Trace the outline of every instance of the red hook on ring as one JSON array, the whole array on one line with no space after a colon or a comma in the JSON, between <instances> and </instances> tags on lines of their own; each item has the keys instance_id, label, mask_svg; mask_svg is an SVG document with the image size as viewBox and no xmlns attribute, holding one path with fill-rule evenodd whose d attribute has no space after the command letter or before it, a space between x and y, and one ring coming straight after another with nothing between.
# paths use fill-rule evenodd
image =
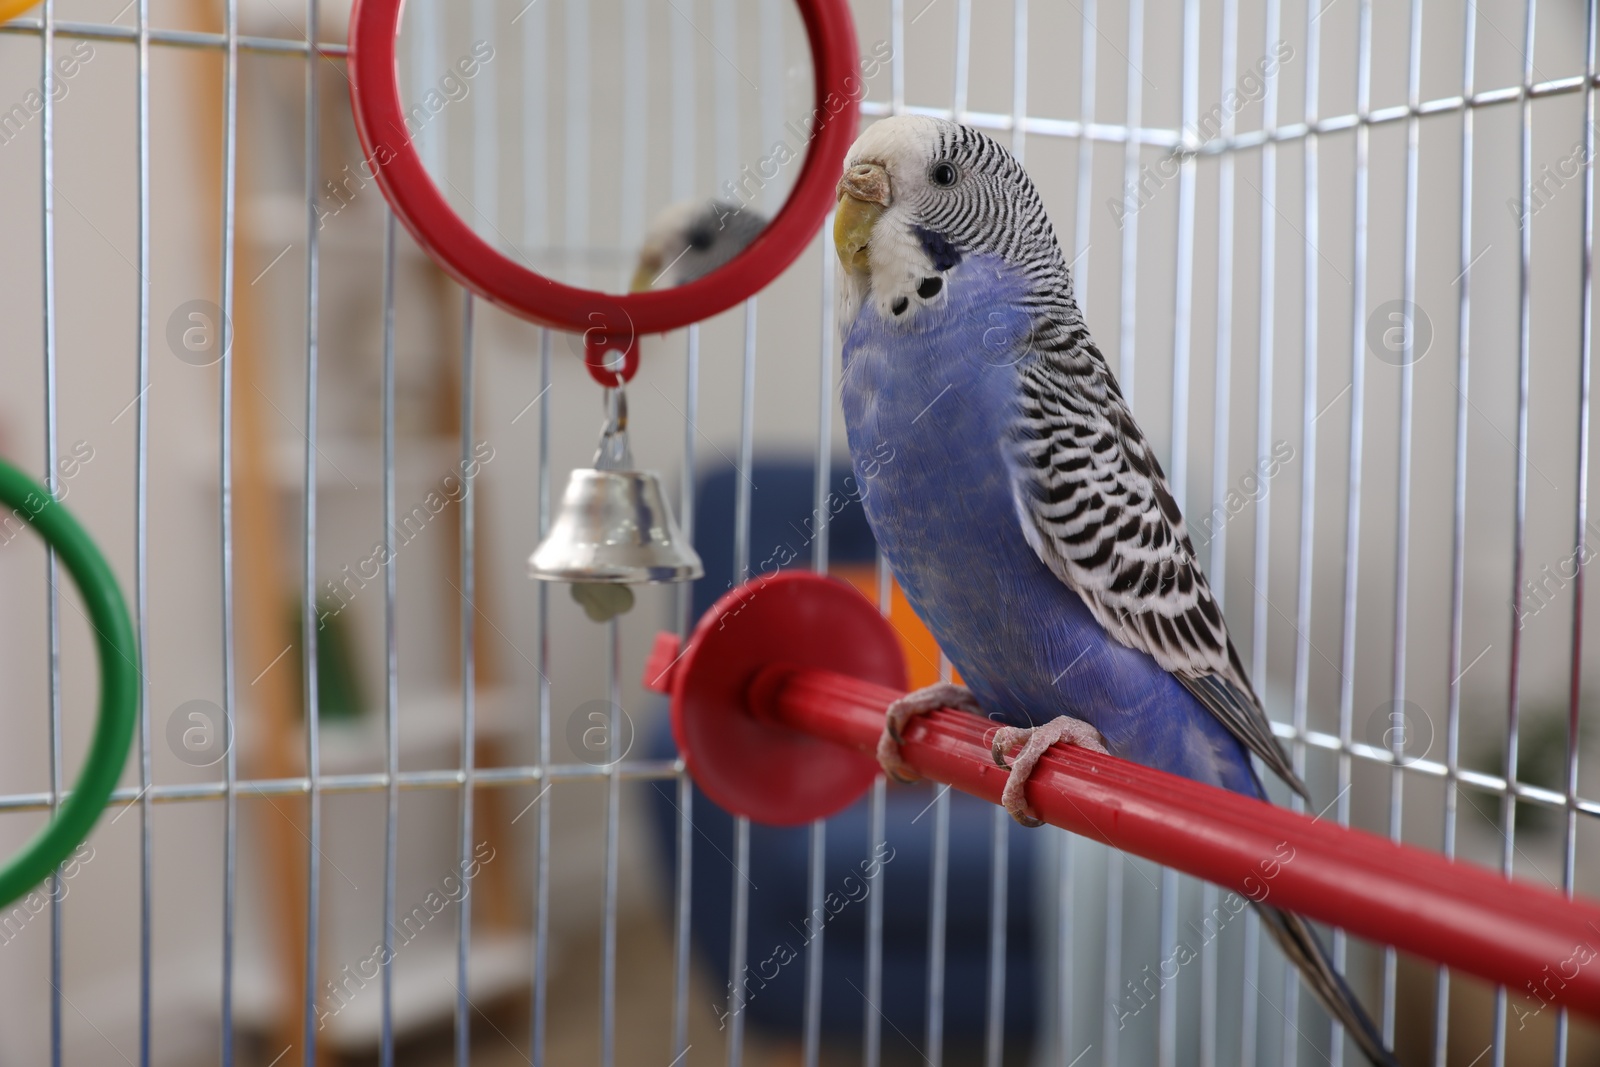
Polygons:
<instances>
[{"instance_id":1,"label":"red hook on ring","mask_svg":"<svg viewBox=\"0 0 1600 1067\"><path fill-rule=\"evenodd\" d=\"M630 331L625 335L610 334L597 329L584 334L585 364L591 377L604 388L617 388L632 380L639 366L639 346L637 336Z\"/></svg>"}]
</instances>

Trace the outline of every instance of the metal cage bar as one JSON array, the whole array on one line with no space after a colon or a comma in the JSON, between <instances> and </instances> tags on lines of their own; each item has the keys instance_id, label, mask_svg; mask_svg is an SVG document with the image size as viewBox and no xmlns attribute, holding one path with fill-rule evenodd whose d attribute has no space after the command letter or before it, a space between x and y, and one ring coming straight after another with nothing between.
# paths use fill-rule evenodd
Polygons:
<instances>
[{"instance_id":1,"label":"metal cage bar","mask_svg":"<svg viewBox=\"0 0 1600 1067\"><path fill-rule=\"evenodd\" d=\"M1223 500L1228 492L1229 416L1231 400L1232 374L1235 195L1235 156L1231 152L1218 157L1218 244L1216 324L1214 366L1212 464L1212 500ZM1201 945L1200 1067L1214 1067L1218 1061L1218 1032L1220 952L1211 938ZM1218 79L1219 93L1226 93L1236 82L1238 63L1238 0L1224 0L1222 12L1221 51ZM1219 610L1225 610L1227 523L1221 523L1210 535L1209 571ZM1206 882L1201 889L1201 915L1214 915L1220 902L1220 890ZM1231 136L1236 125L1236 112L1226 108L1219 137Z\"/></svg>"},{"instance_id":2,"label":"metal cage bar","mask_svg":"<svg viewBox=\"0 0 1600 1067\"><path fill-rule=\"evenodd\" d=\"M1595 140L1596 103L1593 82L1596 66L1597 33L1600 29L1595 3L1588 4L1586 12L1584 124L1582 138L1584 156L1580 248L1580 315L1578 337L1579 371L1575 519L1575 553L1580 555L1588 533L1588 489L1591 422L1593 229L1594 210L1593 159ZM1582 654L1586 575L1581 566L1574 577L1574 605L1565 768L1567 806L1563 829L1562 888L1569 897L1574 894L1577 862L1577 810L1579 763L1579 723L1583 675ZM1555 1060L1559 1067L1565 1067L1569 1055L1570 1019L1565 1008L1557 1016Z\"/></svg>"},{"instance_id":3,"label":"metal cage bar","mask_svg":"<svg viewBox=\"0 0 1600 1067\"><path fill-rule=\"evenodd\" d=\"M1195 248L1195 205L1198 163L1193 153L1185 153L1179 165L1173 308L1174 321L1172 363L1170 477L1179 507L1186 510L1189 455L1188 439L1191 362L1191 335L1185 324L1192 322ZM1181 37L1180 127L1186 132L1197 131L1199 103L1199 0L1184 0ZM1162 959L1172 958L1178 947L1181 886L1178 871L1162 867L1158 898L1158 941ZM1175 985L1160 992L1158 1007L1157 1063L1161 1067L1177 1067L1179 991Z\"/></svg>"},{"instance_id":4,"label":"metal cage bar","mask_svg":"<svg viewBox=\"0 0 1600 1067\"><path fill-rule=\"evenodd\" d=\"M751 297L744 305L744 336L737 472L742 476L735 481L735 518L733 572L737 580L742 581L750 574L751 492L750 472L753 468L757 298ZM733 894L732 931L729 970L734 986L736 1011L730 1023L727 1044L727 1067L741 1067L744 1051L743 973L748 955L749 909L750 823L748 818L737 816L734 821Z\"/></svg>"},{"instance_id":5,"label":"metal cage bar","mask_svg":"<svg viewBox=\"0 0 1600 1067\"><path fill-rule=\"evenodd\" d=\"M1077 1055L1074 999L1076 962L1074 952L1075 910L1069 906L1069 893L1060 893L1056 912L1057 934L1058 1032L1059 1044L1058 1059L1065 1064L1069 1055ZM1076 267L1087 257L1092 244L1092 186L1094 141L1086 138L1078 142L1073 235L1073 278L1078 301L1088 303L1089 275L1077 272ZM1097 37L1096 0L1082 0L1078 30L1080 38L1080 112L1086 125L1092 123L1095 112L1097 78L1096 55ZM1058 837L1058 883L1063 886L1073 886L1075 853L1079 846L1070 834Z\"/></svg>"},{"instance_id":6,"label":"metal cage bar","mask_svg":"<svg viewBox=\"0 0 1600 1067\"><path fill-rule=\"evenodd\" d=\"M1409 562L1415 333L1409 326L1404 330L1400 374L1398 476L1396 494L1396 546L1391 699L1395 708L1403 708L1406 690ZM1419 181L1420 119L1415 113L1407 119L1402 265L1402 299L1408 308L1415 304ZM1407 65L1407 93L1413 108L1420 102L1422 73L1421 44L1423 10L1421 0L1412 0L1410 7L1410 37ZM1399 958L1392 946L1385 946L1383 958L1383 1001L1382 1030L1385 1041L1392 1046L1395 1032ZM1392 841L1401 837L1404 781L1399 759L1406 739L1403 731L1389 735L1397 760L1391 770L1387 828Z\"/></svg>"},{"instance_id":7,"label":"metal cage bar","mask_svg":"<svg viewBox=\"0 0 1600 1067\"><path fill-rule=\"evenodd\" d=\"M833 297L836 261L827 248L825 236L833 231L831 211L821 231L819 260L821 264L820 337L817 428L813 496L811 569L822 575L828 573L832 506L832 416L835 333ZM818 1067L821 1057L823 992L826 924L818 921L807 945L802 1046L803 1067ZM807 926L823 913L827 823L819 819L810 826L808 866Z\"/></svg>"},{"instance_id":8,"label":"metal cage bar","mask_svg":"<svg viewBox=\"0 0 1600 1067\"><path fill-rule=\"evenodd\" d=\"M674 924L674 964L673 1055L683 1057L688 1051L688 1004L690 979L693 821L694 788L689 776L680 767L677 771L677 829L676 852L677 876ZM692 542L694 526L694 462L697 427L700 338L698 324L686 329L685 390L685 426L683 450L683 478L680 511L683 535ZM686 641L691 628L692 592L686 585L678 595L678 624L680 637Z\"/></svg>"},{"instance_id":9,"label":"metal cage bar","mask_svg":"<svg viewBox=\"0 0 1600 1067\"><path fill-rule=\"evenodd\" d=\"M306 209L307 224L305 349L306 362L303 488L303 574L301 613L308 811L306 909L303 973L304 988L300 1057L305 1067L314 1067L317 1056L318 963L320 948L322 829L318 631L315 621L316 589L318 421L320 346L320 222L316 209L321 167L319 70L315 62L306 62L305 117ZM306 42L308 55L320 22L320 0L306 0Z\"/></svg>"},{"instance_id":10,"label":"metal cage bar","mask_svg":"<svg viewBox=\"0 0 1600 1067\"><path fill-rule=\"evenodd\" d=\"M1532 225L1519 226L1517 382L1516 391L1517 415L1515 438L1517 461L1515 466L1512 605L1514 618L1520 618L1526 557L1528 463L1527 459L1532 317ZM1505 776L1509 785L1518 778L1521 708L1522 639L1520 625L1512 626L1510 638L1510 673L1506 723ZM1525 92L1519 111L1522 217L1530 220L1533 174L1533 97ZM1516 848L1516 800L1509 790L1501 800L1502 870L1508 877L1514 872ZM1504 986L1496 990L1494 1008L1493 1067L1504 1067L1507 1032L1506 1028L1507 992ZM1526 0L1523 48L1523 81L1525 88L1534 82L1533 52L1537 6L1536 0Z\"/></svg>"},{"instance_id":11,"label":"metal cage bar","mask_svg":"<svg viewBox=\"0 0 1600 1067\"><path fill-rule=\"evenodd\" d=\"M41 107L41 163L42 279L46 484L53 487L57 469L59 403L56 328L54 194L54 93L46 92ZM54 548L46 548L47 699L48 703L50 779L49 806L53 818L61 805L63 779L61 733L61 656L59 566ZM62 950L64 919L58 872L51 884L50 971L51 994L50 1037L52 1067L60 1067L62 1060ZM55 36L54 0L44 0L41 24L41 54L42 84L49 85L54 75L53 65Z\"/></svg>"},{"instance_id":12,"label":"metal cage bar","mask_svg":"<svg viewBox=\"0 0 1600 1067\"><path fill-rule=\"evenodd\" d=\"M1461 216L1459 222L1461 272L1458 279L1454 480L1452 507L1450 626L1447 666L1449 678L1445 752L1446 773L1441 850L1446 857L1454 857L1456 848L1461 700L1460 689L1465 592L1465 552L1467 491L1468 399L1470 360L1470 296L1473 264L1472 223L1474 140L1474 111L1465 107L1461 113ZM1445 1067L1448 1054L1447 1036L1451 979L1448 967L1439 967L1436 978L1433 1059L1434 1067ZM1463 99L1472 96L1477 22L1475 7L1465 8L1463 35Z\"/></svg>"},{"instance_id":13,"label":"metal cage bar","mask_svg":"<svg viewBox=\"0 0 1600 1067\"><path fill-rule=\"evenodd\" d=\"M235 1055L234 1010L236 955L238 834L238 756L233 740L237 733L237 672L233 478L234 424L233 390L235 378L232 322L235 304L233 251L236 233L238 118L238 0L226 0L224 14L224 113L219 265L219 345L221 354L219 406L219 516L221 571L223 710L227 742L224 758L224 849L220 1061L223 1067L232 1067ZM392 456L392 320L387 313L393 300L386 301L386 378L385 409L386 444ZM391 218L385 239L392 250L394 225ZM391 631L393 595L387 597ZM386 482L388 497L392 502L392 486Z\"/></svg>"},{"instance_id":14,"label":"metal cage bar","mask_svg":"<svg viewBox=\"0 0 1600 1067\"><path fill-rule=\"evenodd\" d=\"M461 561L460 566L460 646L462 681L462 703L460 756L462 780L459 802L458 874L465 876L473 857L476 724L476 550L475 495L471 480L464 480L460 506ZM469 971L471 928L471 895L464 895L457 905L457 997L455 1013L456 1058L458 1067L468 1067L471 1018ZM463 293L461 421L461 462L465 471L473 456L474 403L476 358L476 299L469 293Z\"/></svg>"},{"instance_id":15,"label":"metal cage bar","mask_svg":"<svg viewBox=\"0 0 1600 1067\"><path fill-rule=\"evenodd\" d=\"M1315 425L1319 413L1318 386L1319 210L1318 141L1314 134L1303 141L1304 196L1303 237L1305 243L1304 268L1304 309L1302 371L1301 502L1299 528L1300 550L1298 563L1294 689L1292 717L1296 733L1303 736L1308 727L1314 554L1316 465L1317 455ZM1320 31L1319 15L1314 2L1307 4L1305 110L1309 121L1318 108ZM1301 981L1294 969L1286 966L1284 987L1285 1013L1291 1020L1297 1016ZM1306 772L1306 744L1298 738L1291 746L1291 760L1295 773L1303 778ZM1285 1052L1297 1056L1299 1045L1292 1042L1286 1025ZM1343 1040L1342 1029L1335 1024L1329 1044ZM1299 796L1292 796L1291 805L1298 812L1305 808Z\"/></svg>"},{"instance_id":16,"label":"metal cage bar","mask_svg":"<svg viewBox=\"0 0 1600 1067\"><path fill-rule=\"evenodd\" d=\"M1138 214L1125 203L1120 227L1122 235L1117 377L1128 405L1134 405L1136 390L1135 361L1135 329L1137 318L1138 248ZM1105 992L1107 1004L1116 1003L1123 993L1124 881L1131 862L1118 852L1106 853ZM1142 121L1144 36L1144 0L1129 0L1128 11L1125 121L1128 128L1137 129ZM1123 155L1123 195L1126 202L1139 182L1141 138L1130 136L1125 139ZM1102 1045L1104 1062L1111 1065L1120 1061L1120 1031L1102 1019ZM1098 25L1089 25L1086 30L1099 33Z\"/></svg>"},{"instance_id":17,"label":"metal cage bar","mask_svg":"<svg viewBox=\"0 0 1600 1067\"><path fill-rule=\"evenodd\" d=\"M393 1028L394 960L394 931L399 842L399 663L398 640L398 572L395 557L395 522L396 510L395 393L396 383L395 346L396 308L395 300L397 221L386 205L385 210L383 293L382 445L384 452L383 503L384 545L388 560L384 588L384 715L385 812L384 823L382 966L380 1018L380 1067L393 1067L395 1056Z\"/></svg>"},{"instance_id":18,"label":"metal cage bar","mask_svg":"<svg viewBox=\"0 0 1600 1067\"><path fill-rule=\"evenodd\" d=\"M1351 405L1346 492L1346 516L1340 666L1339 723L1340 756L1337 769L1336 821L1343 826L1350 825L1351 807L1349 795L1353 780L1351 753L1342 749L1352 743L1355 667L1362 455L1365 396L1365 365L1362 330L1366 314L1369 147L1370 127L1362 124L1355 131L1351 345ZM1371 75L1371 0L1361 0L1358 8L1357 111L1365 113L1370 105ZM1343 969L1347 961L1346 940L1343 930L1334 930L1332 950L1336 967ZM1342 1029L1334 1027L1332 1047L1335 1057L1343 1055L1344 1037Z\"/></svg>"},{"instance_id":19,"label":"metal cage bar","mask_svg":"<svg viewBox=\"0 0 1600 1067\"><path fill-rule=\"evenodd\" d=\"M148 788L152 781L149 663L149 425L150 223L149 0L139 0L137 6L136 83L138 294L137 301L136 376L135 564L134 591L141 689L138 740L139 780L144 796L141 802L139 830L139 972L140 1019L138 1056L142 1067L151 1063L151 977L152 955L153 829Z\"/></svg>"},{"instance_id":20,"label":"metal cage bar","mask_svg":"<svg viewBox=\"0 0 1600 1067\"><path fill-rule=\"evenodd\" d=\"M504 788L556 782L605 781L606 773L586 764L550 764L546 770L537 765L482 768L474 772L476 789ZM1513 795L1517 802L1561 811L1567 805L1562 793L1518 782L1510 789L1503 778L1462 769L1454 774L1456 783L1490 795ZM1356 759L1387 765L1390 759L1385 748L1359 743L1342 745L1336 736L1313 730L1301 737L1289 723L1274 723L1274 735L1287 740L1303 740L1307 745ZM318 783L324 795L386 792L391 779L383 772L321 775ZM181 803L227 797L227 782L220 780L192 785L154 785L148 792L154 804ZM465 777L459 769L399 772L393 780L401 791L458 789ZM672 780L682 771L676 760L622 760L618 765L618 775L625 781ZM272 779L241 779L236 784L261 797L302 796L310 791L310 779L302 776ZM0 799L0 812L49 811L54 798L49 791L12 794ZM1432 777L1447 778L1446 765L1435 761L1408 762L1407 770ZM108 807L140 803L140 791L130 786L113 791ZM1576 806L1580 815L1600 816L1600 801L1580 800Z\"/></svg>"},{"instance_id":21,"label":"metal cage bar","mask_svg":"<svg viewBox=\"0 0 1600 1067\"><path fill-rule=\"evenodd\" d=\"M538 803L534 890L534 976L531 1011L530 1058L541 1067L546 1061L548 1019L551 803ZM536 666L540 676L538 706L539 772L546 785L541 797L548 795L554 780L549 778L551 763L551 706L549 614L549 586L540 582L536 591L539 641ZM549 460L550 391L552 384L552 335L548 329L539 330L540 366L538 476L538 532L541 539L548 533L551 521L551 476Z\"/></svg>"}]
</instances>

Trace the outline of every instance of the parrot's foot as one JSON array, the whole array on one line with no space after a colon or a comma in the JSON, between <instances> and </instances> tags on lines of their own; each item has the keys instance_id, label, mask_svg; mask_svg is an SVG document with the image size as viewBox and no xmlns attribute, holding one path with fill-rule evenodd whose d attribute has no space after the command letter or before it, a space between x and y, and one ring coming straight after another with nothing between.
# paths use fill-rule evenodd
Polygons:
<instances>
[{"instance_id":1,"label":"parrot's foot","mask_svg":"<svg viewBox=\"0 0 1600 1067\"><path fill-rule=\"evenodd\" d=\"M983 714L973 694L964 687L945 682L941 682L910 693L892 703L887 710L885 728L878 745L877 757L881 767L890 778L905 784L920 781L920 776L901 758L900 747L906 725L912 718L942 708L952 708Z\"/></svg>"},{"instance_id":2,"label":"parrot's foot","mask_svg":"<svg viewBox=\"0 0 1600 1067\"><path fill-rule=\"evenodd\" d=\"M1024 795L1024 788L1039 759L1050 746L1064 742L1104 754L1109 754L1102 734L1089 723L1063 715L1045 724L1033 728L1003 727L995 733L992 744L992 752L995 763L1002 768L1008 767L1005 756L1019 745L1023 747L1009 766L1011 773L1002 794L1002 804L1017 822L1030 828L1044 825L1028 807Z\"/></svg>"}]
</instances>

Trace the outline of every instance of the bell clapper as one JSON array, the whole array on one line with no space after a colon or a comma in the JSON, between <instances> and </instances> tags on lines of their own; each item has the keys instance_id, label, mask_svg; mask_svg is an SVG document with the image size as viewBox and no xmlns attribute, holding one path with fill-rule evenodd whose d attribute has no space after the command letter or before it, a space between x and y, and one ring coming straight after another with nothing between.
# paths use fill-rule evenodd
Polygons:
<instances>
[{"instance_id":1,"label":"bell clapper","mask_svg":"<svg viewBox=\"0 0 1600 1067\"><path fill-rule=\"evenodd\" d=\"M592 582L574 582L571 587L571 596L584 610L587 616L593 621L603 623L629 611L634 605L634 594L627 584Z\"/></svg>"}]
</instances>

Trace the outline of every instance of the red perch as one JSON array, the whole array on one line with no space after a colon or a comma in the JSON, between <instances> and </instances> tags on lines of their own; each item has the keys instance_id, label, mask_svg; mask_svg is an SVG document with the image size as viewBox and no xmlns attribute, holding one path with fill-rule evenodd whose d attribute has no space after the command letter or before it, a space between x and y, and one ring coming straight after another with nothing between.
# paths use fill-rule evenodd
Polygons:
<instances>
[{"instance_id":1,"label":"red perch","mask_svg":"<svg viewBox=\"0 0 1600 1067\"><path fill-rule=\"evenodd\" d=\"M1465 863L1112 757L1057 745L1042 759L1026 788L1029 803L1048 823L1225 887L1530 995L1600 1018L1600 906ZM814 574L791 572L758 578L725 595L701 620L685 649L673 634L660 634L646 668L645 685L671 695L674 734L695 782L722 807L767 824L798 825L836 813L862 796L878 773L874 753L887 705L905 689L905 667L896 634L876 609L850 586ZM943 710L915 720L906 734L903 757L923 776L998 804L1007 773L992 762L988 740L995 726L966 712Z\"/></svg>"}]
</instances>

